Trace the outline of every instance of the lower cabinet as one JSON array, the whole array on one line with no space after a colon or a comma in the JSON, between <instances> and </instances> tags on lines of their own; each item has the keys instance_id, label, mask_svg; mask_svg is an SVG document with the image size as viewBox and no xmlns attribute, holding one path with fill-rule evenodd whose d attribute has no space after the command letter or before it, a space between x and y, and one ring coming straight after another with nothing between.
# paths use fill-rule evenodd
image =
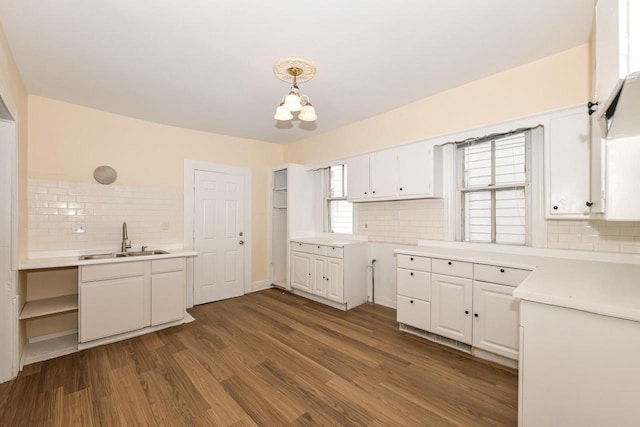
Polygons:
<instances>
[{"instance_id":1,"label":"lower cabinet","mask_svg":"<svg viewBox=\"0 0 640 427\"><path fill-rule=\"evenodd\" d=\"M184 318L185 312L185 258L168 259L79 266L79 342L83 343L174 321Z\"/></svg>"},{"instance_id":2,"label":"lower cabinet","mask_svg":"<svg viewBox=\"0 0 640 427\"><path fill-rule=\"evenodd\" d=\"M331 246L291 241L291 289L304 292L303 296L311 295L318 298L320 302L325 302L335 303L343 308L349 309L366 302L367 297L366 278L366 242L357 242Z\"/></svg>"},{"instance_id":3,"label":"lower cabinet","mask_svg":"<svg viewBox=\"0 0 640 427\"><path fill-rule=\"evenodd\" d=\"M468 344L472 344L472 329L473 325L471 313L472 307L472 279L432 274L432 281L431 285L432 293L431 331L437 334Z\"/></svg>"},{"instance_id":4,"label":"lower cabinet","mask_svg":"<svg viewBox=\"0 0 640 427\"><path fill-rule=\"evenodd\" d=\"M468 262L424 257L406 254L397 254L397 319L399 323L428 332L427 336L442 342L443 337L468 345L470 350L481 350L510 359L518 359L519 349L519 301L512 296L513 289L531 272L528 270Z\"/></svg>"},{"instance_id":5,"label":"lower cabinet","mask_svg":"<svg viewBox=\"0 0 640 427\"><path fill-rule=\"evenodd\" d=\"M473 346L508 358L517 359L519 351L519 301L512 294L515 287L477 281L473 281L473 307L474 311L473 326Z\"/></svg>"}]
</instances>

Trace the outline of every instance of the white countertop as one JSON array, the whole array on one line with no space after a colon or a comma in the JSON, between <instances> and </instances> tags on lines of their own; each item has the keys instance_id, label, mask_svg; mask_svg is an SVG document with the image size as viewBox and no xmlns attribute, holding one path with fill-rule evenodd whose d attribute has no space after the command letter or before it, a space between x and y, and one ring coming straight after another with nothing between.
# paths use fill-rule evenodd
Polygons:
<instances>
[{"instance_id":1,"label":"white countertop","mask_svg":"<svg viewBox=\"0 0 640 427\"><path fill-rule=\"evenodd\" d=\"M295 242L302 243L319 245L339 247L343 247L347 245L367 243L366 241L349 239L339 238L328 236L320 236L318 237L307 237L291 238L290 240Z\"/></svg>"},{"instance_id":2,"label":"white countertop","mask_svg":"<svg viewBox=\"0 0 640 427\"><path fill-rule=\"evenodd\" d=\"M629 320L640 321L640 265L633 263L609 262L556 257L553 250L545 251L545 256L489 252L476 250L421 246L410 249L399 249L394 253L449 259L479 263L486 263L506 267L532 269L532 273L515 289L513 295L523 300L570 308Z\"/></svg>"},{"instance_id":3,"label":"white countertop","mask_svg":"<svg viewBox=\"0 0 640 427\"><path fill-rule=\"evenodd\" d=\"M106 264L115 263L162 259L181 257L188 257L197 256L198 252L179 249L167 250L168 254L163 254L140 256L124 257L100 259L80 260L78 255L71 256L53 257L34 258L23 260L18 266L18 270L25 270L49 268L82 266L83 265Z\"/></svg>"}]
</instances>

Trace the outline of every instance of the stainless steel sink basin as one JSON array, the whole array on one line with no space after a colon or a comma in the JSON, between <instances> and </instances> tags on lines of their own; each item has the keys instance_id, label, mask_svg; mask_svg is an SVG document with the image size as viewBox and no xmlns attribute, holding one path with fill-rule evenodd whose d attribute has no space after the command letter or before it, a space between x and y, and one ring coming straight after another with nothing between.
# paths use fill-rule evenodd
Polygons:
<instances>
[{"instance_id":1,"label":"stainless steel sink basin","mask_svg":"<svg viewBox=\"0 0 640 427\"><path fill-rule=\"evenodd\" d=\"M134 251L126 252L125 255L128 256L142 256L155 255L168 254L168 252L163 250L149 250L145 251Z\"/></svg>"},{"instance_id":2,"label":"stainless steel sink basin","mask_svg":"<svg viewBox=\"0 0 640 427\"><path fill-rule=\"evenodd\" d=\"M78 258L81 260L88 260L105 259L127 257L144 256L155 255L168 254L168 252L163 250L148 250L146 251L140 251L122 252L101 254L83 255Z\"/></svg>"}]
</instances>

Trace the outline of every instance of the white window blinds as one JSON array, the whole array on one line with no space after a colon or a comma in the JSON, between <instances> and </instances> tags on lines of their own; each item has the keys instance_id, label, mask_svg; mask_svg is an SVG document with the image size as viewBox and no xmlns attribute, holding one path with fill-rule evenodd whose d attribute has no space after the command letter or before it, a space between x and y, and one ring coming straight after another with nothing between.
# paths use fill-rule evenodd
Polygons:
<instances>
[{"instance_id":1,"label":"white window blinds","mask_svg":"<svg viewBox=\"0 0 640 427\"><path fill-rule=\"evenodd\" d=\"M327 216L326 231L336 233L344 233L349 234L353 233L353 208L352 203L347 201L347 165L337 165L328 168L329 182L327 199Z\"/></svg>"},{"instance_id":2,"label":"white window blinds","mask_svg":"<svg viewBox=\"0 0 640 427\"><path fill-rule=\"evenodd\" d=\"M526 201L527 179L527 131L458 144L462 171L460 192L462 199L462 236L464 241L524 245L527 239L527 210Z\"/></svg>"}]
</instances>

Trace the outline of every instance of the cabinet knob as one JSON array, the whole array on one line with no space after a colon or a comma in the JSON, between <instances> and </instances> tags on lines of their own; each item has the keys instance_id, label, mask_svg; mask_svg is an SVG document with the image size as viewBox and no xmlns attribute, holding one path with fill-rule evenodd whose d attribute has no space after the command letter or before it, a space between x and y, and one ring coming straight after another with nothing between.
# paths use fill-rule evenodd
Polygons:
<instances>
[{"instance_id":1,"label":"cabinet knob","mask_svg":"<svg viewBox=\"0 0 640 427\"><path fill-rule=\"evenodd\" d=\"M320 246L317 246L318 249L320 249Z\"/></svg>"},{"instance_id":2,"label":"cabinet knob","mask_svg":"<svg viewBox=\"0 0 640 427\"><path fill-rule=\"evenodd\" d=\"M465 314L468 315L469 313L469 311L467 310L465 310Z\"/></svg>"},{"instance_id":3,"label":"cabinet knob","mask_svg":"<svg viewBox=\"0 0 640 427\"><path fill-rule=\"evenodd\" d=\"M369 193L365 191L364 194L367 195Z\"/></svg>"},{"instance_id":4,"label":"cabinet knob","mask_svg":"<svg viewBox=\"0 0 640 427\"><path fill-rule=\"evenodd\" d=\"M412 257L410 257L410 260L412 261L415 259Z\"/></svg>"},{"instance_id":5,"label":"cabinet knob","mask_svg":"<svg viewBox=\"0 0 640 427\"><path fill-rule=\"evenodd\" d=\"M413 276L414 274L415 273L411 272L410 275Z\"/></svg>"},{"instance_id":6,"label":"cabinet knob","mask_svg":"<svg viewBox=\"0 0 640 427\"><path fill-rule=\"evenodd\" d=\"M311 276L311 273L308 273L308 276Z\"/></svg>"},{"instance_id":7,"label":"cabinet knob","mask_svg":"<svg viewBox=\"0 0 640 427\"><path fill-rule=\"evenodd\" d=\"M448 265L452 265L452 262L450 261L449 260Z\"/></svg>"},{"instance_id":8,"label":"cabinet knob","mask_svg":"<svg viewBox=\"0 0 640 427\"><path fill-rule=\"evenodd\" d=\"M325 276L322 276L322 279L325 279Z\"/></svg>"},{"instance_id":9,"label":"cabinet knob","mask_svg":"<svg viewBox=\"0 0 640 427\"><path fill-rule=\"evenodd\" d=\"M377 193L375 192L377 191L372 191L373 194Z\"/></svg>"},{"instance_id":10,"label":"cabinet knob","mask_svg":"<svg viewBox=\"0 0 640 427\"><path fill-rule=\"evenodd\" d=\"M594 203L590 201L587 201L586 204L587 207L589 207L593 206Z\"/></svg>"},{"instance_id":11,"label":"cabinet knob","mask_svg":"<svg viewBox=\"0 0 640 427\"><path fill-rule=\"evenodd\" d=\"M559 209L557 205L555 205L554 207L553 205L553 210L558 210Z\"/></svg>"},{"instance_id":12,"label":"cabinet knob","mask_svg":"<svg viewBox=\"0 0 640 427\"><path fill-rule=\"evenodd\" d=\"M503 273L505 272L505 269L504 268L500 268L500 272Z\"/></svg>"},{"instance_id":13,"label":"cabinet knob","mask_svg":"<svg viewBox=\"0 0 640 427\"><path fill-rule=\"evenodd\" d=\"M474 317L478 318L479 316L477 312L476 314L475 312Z\"/></svg>"},{"instance_id":14,"label":"cabinet knob","mask_svg":"<svg viewBox=\"0 0 640 427\"><path fill-rule=\"evenodd\" d=\"M415 302L412 300L410 300L410 303L412 304Z\"/></svg>"},{"instance_id":15,"label":"cabinet knob","mask_svg":"<svg viewBox=\"0 0 640 427\"><path fill-rule=\"evenodd\" d=\"M302 246L302 243L298 243L299 246Z\"/></svg>"},{"instance_id":16,"label":"cabinet knob","mask_svg":"<svg viewBox=\"0 0 640 427\"><path fill-rule=\"evenodd\" d=\"M401 187L398 189L401 191L403 191L403 188Z\"/></svg>"},{"instance_id":17,"label":"cabinet knob","mask_svg":"<svg viewBox=\"0 0 640 427\"><path fill-rule=\"evenodd\" d=\"M326 280L329 281L329 278L327 276Z\"/></svg>"}]
</instances>

